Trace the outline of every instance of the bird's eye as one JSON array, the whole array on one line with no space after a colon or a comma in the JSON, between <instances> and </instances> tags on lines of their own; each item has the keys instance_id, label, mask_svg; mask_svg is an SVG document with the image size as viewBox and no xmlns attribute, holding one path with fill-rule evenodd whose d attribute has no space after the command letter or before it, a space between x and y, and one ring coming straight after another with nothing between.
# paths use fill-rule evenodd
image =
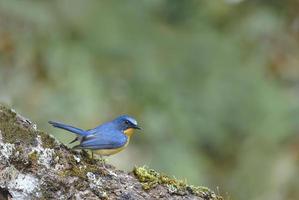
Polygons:
<instances>
[{"instance_id":1,"label":"bird's eye","mask_svg":"<svg viewBox=\"0 0 299 200\"><path fill-rule=\"evenodd\" d=\"M128 119L127 121L126 119L125 124L127 124L128 126L129 122Z\"/></svg>"}]
</instances>

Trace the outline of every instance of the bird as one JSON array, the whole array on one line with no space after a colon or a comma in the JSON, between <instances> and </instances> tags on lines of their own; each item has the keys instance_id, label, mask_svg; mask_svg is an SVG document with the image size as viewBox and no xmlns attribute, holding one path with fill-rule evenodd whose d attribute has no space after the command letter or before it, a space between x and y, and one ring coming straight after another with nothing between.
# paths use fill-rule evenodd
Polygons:
<instances>
[{"instance_id":1,"label":"bird","mask_svg":"<svg viewBox=\"0 0 299 200\"><path fill-rule=\"evenodd\" d=\"M109 156L117 153L125 149L129 143L130 139L133 134L135 129L142 129L138 125L136 119L128 115L121 115L110 121L104 123L92 129L84 130L73 126L58 122L52 121L48 121L54 127L62 129L76 134L78 136L69 143L79 142L79 144L74 146L73 149L86 149L91 150L92 154L92 160L94 153L98 155L102 158L104 156Z\"/></svg>"}]
</instances>

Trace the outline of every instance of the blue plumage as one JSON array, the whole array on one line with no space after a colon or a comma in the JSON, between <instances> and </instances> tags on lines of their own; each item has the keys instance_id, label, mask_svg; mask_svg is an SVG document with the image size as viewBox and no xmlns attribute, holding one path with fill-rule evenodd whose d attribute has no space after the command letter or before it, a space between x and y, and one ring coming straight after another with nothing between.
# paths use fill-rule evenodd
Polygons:
<instances>
[{"instance_id":1,"label":"blue plumage","mask_svg":"<svg viewBox=\"0 0 299 200\"><path fill-rule=\"evenodd\" d=\"M63 129L74 133L78 135L75 140L74 139L71 143L79 140L80 144L75 146L74 148L88 149L95 150L104 150L98 154L110 155L118 152L124 147L128 144L131 134L128 134L127 130L134 129L140 129L137 124L137 122L134 118L127 115L122 115L109 122L107 122L93 129L85 130L68 125L62 123L50 121L48 122L55 127ZM116 151L110 151L115 149ZM109 150L108 154L106 150Z\"/></svg>"}]
</instances>

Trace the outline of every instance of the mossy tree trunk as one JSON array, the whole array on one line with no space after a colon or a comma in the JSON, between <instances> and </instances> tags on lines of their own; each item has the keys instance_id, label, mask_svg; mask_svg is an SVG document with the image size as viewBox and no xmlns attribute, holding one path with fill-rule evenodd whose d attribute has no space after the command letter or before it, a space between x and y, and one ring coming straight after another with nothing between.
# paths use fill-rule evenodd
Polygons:
<instances>
[{"instance_id":1,"label":"mossy tree trunk","mask_svg":"<svg viewBox=\"0 0 299 200\"><path fill-rule=\"evenodd\" d=\"M18 114L14 111L0 104L0 199L79 199L187 199L214 200L222 198L206 188L202 187L189 186L184 182L167 177L156 172L145 168L135 168L132 172L128 173L115 169L113 166L105 164L105 166L99 161L91 160L85 151L77 152L73 151L57 141L50 135L37 129L36 125Z\"/></svg>"}]
</instances>

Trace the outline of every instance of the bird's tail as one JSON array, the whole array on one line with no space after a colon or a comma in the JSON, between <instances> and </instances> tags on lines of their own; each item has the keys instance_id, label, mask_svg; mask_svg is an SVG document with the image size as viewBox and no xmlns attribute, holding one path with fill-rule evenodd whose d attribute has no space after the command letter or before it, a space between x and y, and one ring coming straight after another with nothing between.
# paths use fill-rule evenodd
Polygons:
<instances>
[{"instance_id":1,"label":"bird's tail","mask_svg":"<svg viewBox=\"0 0 299 200\"><path fill-rule=\"evenodd\" d=\"M51 121L49 121L50 124L57 128L63 129L74 133L80 136L84 136L88 134L86 131L79 128L74 127L72 126L57 122Z\"/></svg>"}]
</instances>

